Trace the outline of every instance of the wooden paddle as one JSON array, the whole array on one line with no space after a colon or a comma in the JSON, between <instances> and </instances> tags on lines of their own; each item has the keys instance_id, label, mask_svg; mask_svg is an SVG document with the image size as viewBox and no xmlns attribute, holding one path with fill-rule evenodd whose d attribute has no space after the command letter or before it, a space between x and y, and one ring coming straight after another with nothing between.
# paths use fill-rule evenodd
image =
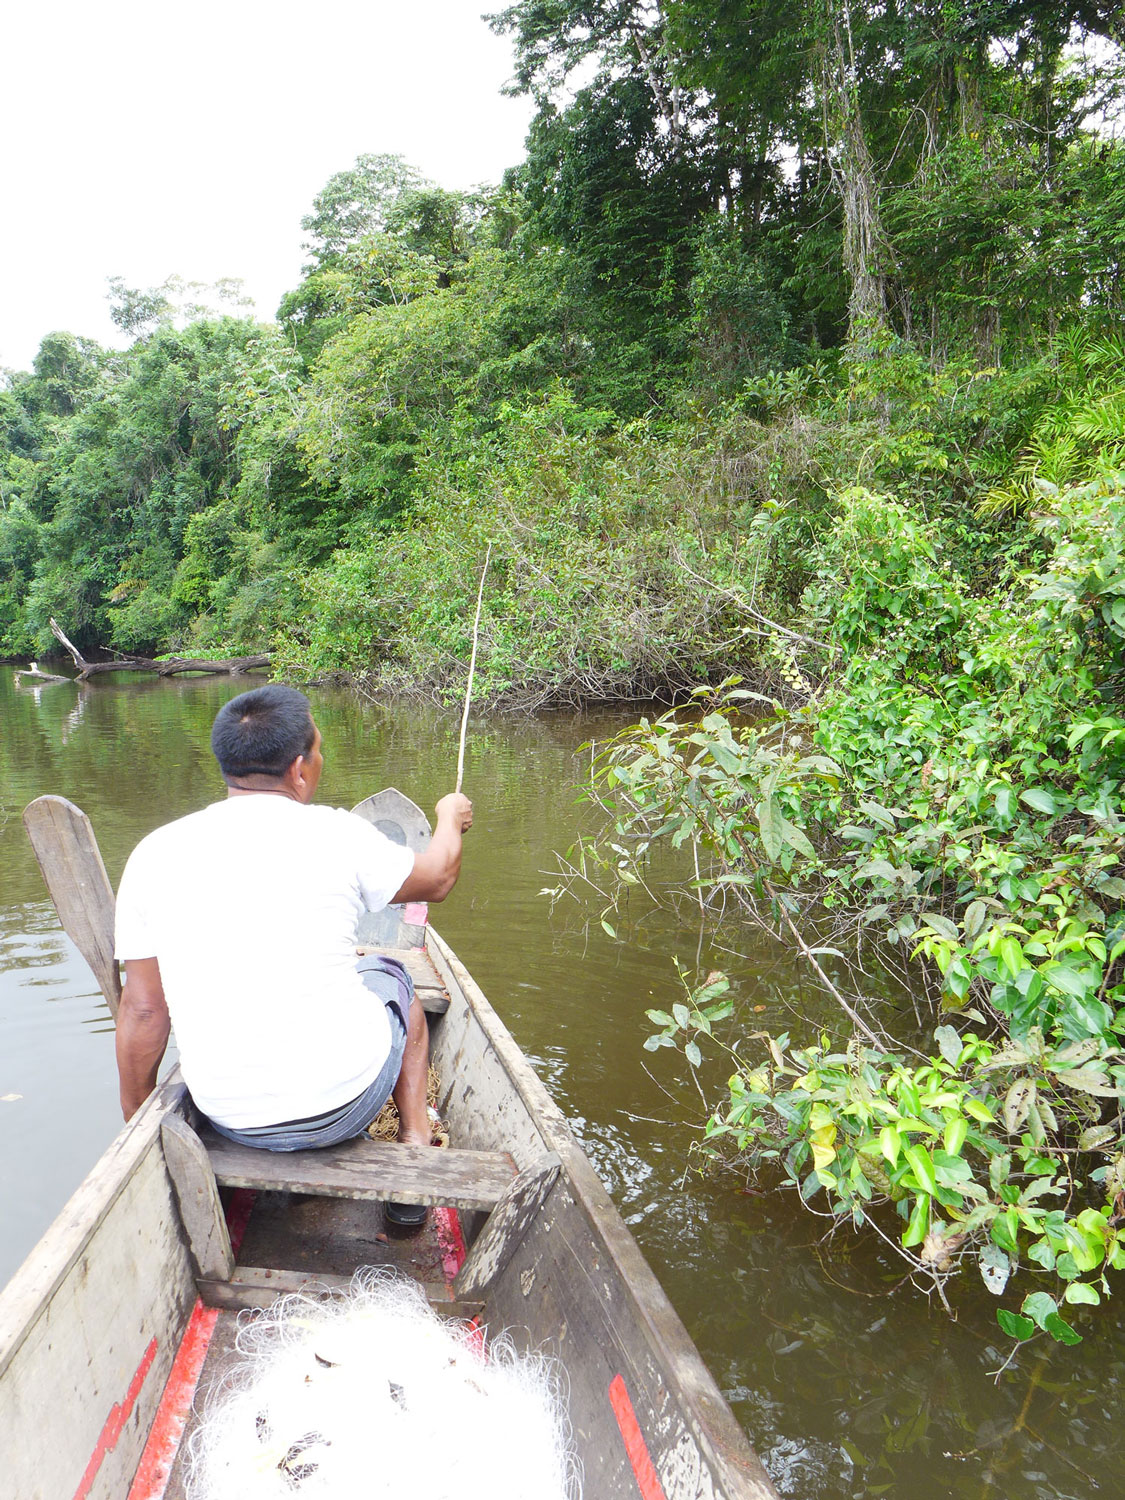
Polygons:
<instances>
[{"instance_id":1,"label":"wooden paddle","mask_svg":"<svg viewBox=\"0 0 1125 1500\"><path fill-rule=\"evenodd\" d=\"M59 796L43 795L30 803L23 813L23 822L63 928L88 963L116 1021L122 986L114 953L114 923L115 901L89 817L71 802Z\"/></svg>"}]
</instances>

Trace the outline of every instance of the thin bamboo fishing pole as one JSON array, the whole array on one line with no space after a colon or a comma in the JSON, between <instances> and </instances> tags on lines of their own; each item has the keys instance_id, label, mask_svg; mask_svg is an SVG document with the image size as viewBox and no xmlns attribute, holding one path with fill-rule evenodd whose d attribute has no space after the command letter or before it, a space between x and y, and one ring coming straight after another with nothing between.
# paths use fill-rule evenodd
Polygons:
<instances>
[{"instance_id":1,"label":"thin bamboo fishing pole","mask_svg":"<svg viewBox=\"0 0 1125 1500\"><path fill-rule=\"evenodd\" d=\"M484 585L489 565L492 544L490 540L487 547L485 559L480 578L473 631L471 654L467 687L460 729L459 748L455 791L460 792L462 788L467 729L475 670Z\"/></svg>"}]
</instances>

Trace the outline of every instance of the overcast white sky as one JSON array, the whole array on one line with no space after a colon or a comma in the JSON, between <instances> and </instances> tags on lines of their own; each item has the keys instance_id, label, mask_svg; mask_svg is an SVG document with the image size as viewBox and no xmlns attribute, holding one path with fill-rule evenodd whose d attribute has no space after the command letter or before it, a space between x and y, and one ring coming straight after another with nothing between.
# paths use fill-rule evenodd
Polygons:
<instances>
[{"instance_id":1,"label":"overcast white sky","mask_svg":"<svg viewBox=\"0 0 1125 1500\"><path fill-rule=\"evenodd\" d=\"M302 262L300 219L325 181L365 151L399 153L445 187L462 188L496 180L521 158L531 105L499 94L512 69L509 40L493 36L479 15L502 5L482 0L202 0L176 7L158 0L56 0L6 7L0 79L5 108L0 247L0 367L28 369L43 333L61 328L117 343L105 302L106 276L121 275L133 286L156 285L175 272L192 281L241 276L262 318L272 318L282 291L294 285Z\"/></svg>"}]
</instances>

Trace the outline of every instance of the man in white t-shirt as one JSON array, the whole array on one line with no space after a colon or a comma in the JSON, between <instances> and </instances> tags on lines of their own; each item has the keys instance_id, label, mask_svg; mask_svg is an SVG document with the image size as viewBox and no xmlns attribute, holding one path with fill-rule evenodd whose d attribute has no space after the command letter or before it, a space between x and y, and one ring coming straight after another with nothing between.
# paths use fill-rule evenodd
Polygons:
<instances>
[{"instance_id":1,"label":"man in white t-shirt","mask_svg":"<svg viewBox=\"0 0 1125 1500\"><path fill-rule=\"evenodd\" d=\"M435 833L426 851L416 856L349 811L310 806L323 766L320 734L303 693L273 683L236 697L219 710L211 741L228 789L227 799L158 829L141 841L127 863L117 901L116 953L127 969L115 1035L123 1113L128 1120L151 1091L174 1024L183 1075L197 1107L229 1138L275 1151L331 1144L360 1134L392 1092L399 1110L401 1141L428 1145L426 1020L405 971L377 957L356 961L355 930L360 913L395 902L443 900L461 871L462 835L472 824L472 804L455 792L438 801ZM421 1223L425 1211L401 1205L400 1223Z\"/></svg>"}]
</instances>

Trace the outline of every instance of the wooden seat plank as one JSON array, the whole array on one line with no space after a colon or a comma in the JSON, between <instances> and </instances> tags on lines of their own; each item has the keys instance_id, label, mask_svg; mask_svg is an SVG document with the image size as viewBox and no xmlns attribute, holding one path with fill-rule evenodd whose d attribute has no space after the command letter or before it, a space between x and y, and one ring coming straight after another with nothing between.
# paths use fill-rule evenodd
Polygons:
<instances>
[{"instance_id":1,"label":"wooden seat plank","mask_svg":"<svg viewBox=\"0 0 1125 1500\"><path fill-rule=\"evenodd\" d=\"M205 1127L201 1132L217 1181L222 1185L374 1201L398 1200L404 1202L492 1210L516 1174L515 1163L506 1152L443 1149L371 1140L365 1137L336 1146L307 1151L277 1152L237 1145Z\"/></svg>"},{"instance_id":2,"label":"wooden seat plank","mask_svg":"<svg viewBox=\"0 0 1125 1500\"><path fill-rule=\"evenodd\" d=\"M429 955L424 949L360 944L356 948L357 954L378 953L399 961L407 971L413 981L415 990L427 1014L441 1015L449 1008L448 992Z\"/></svg>"},{"instance_id":3,"label":"wooden seat plank","mask_svg":"<svg viewBox=\"0 0 1125 1500\"><path fill-rule=\"evenodd\" d=\"M269 1308L280 1295L299 1293L313 1296L327 1292L345 1291L353 1285L353 1278L345 1276L270 1268L245 1266L237 1268L229 1279L200 1278L197 1283L204 1306L236 1311L252 1308ZM480 1300L452 1297L446 1287L437 1283L423 1283L423 1290L431 1307L442 1316L466 1320L482 1314L484 1303Z\"/></svg>"}]
</instances>

